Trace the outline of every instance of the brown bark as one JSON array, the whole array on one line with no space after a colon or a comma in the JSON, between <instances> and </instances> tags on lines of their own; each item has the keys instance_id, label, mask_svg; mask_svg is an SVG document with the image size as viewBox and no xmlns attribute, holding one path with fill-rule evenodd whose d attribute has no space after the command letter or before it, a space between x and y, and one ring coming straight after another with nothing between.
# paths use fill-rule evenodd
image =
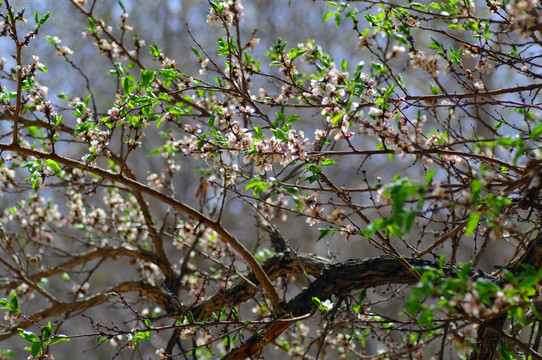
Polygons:
<instances>
[{"instance_id":1,"label":"brown bark","mask_svg":"<svg viewBox=\"0 0 542 360\"><path fill-rule=\"evenodd\" d=\"M499 333L501 332L506 320L506 314L484 322L479 326L476 343L477 351L471 353L468 360L486 360L497 359L499 355L497 350L501 337ZM524 265L528 265L532 266L536 269L540 269L542 265L542 233L537 238L532 241L523 255L515 261L509 268L512 273L517 274L522 270ZM535 354L532 354L533 358L541 358Z\"/></svg>"},{"instance_id":2,"label":"brown bark","mask_svg":"<svg viewBox=\"0 0 542 360\"><path fill-rule=\"evenodd\" d=\"M362 289L391 284L413 284L417 282L417 278L411 270L405 268L402 262L391 256L381 256L376 258L364 259L354 259L325 266L318 278L310 284L308 288L293 299L285 307L284 314L277 323L267 325L250 338L244 344L233 350L222 359L231 360L244 359L260 351L282 333L298 319L286 323L289 316L298 317L309 313L315 310L315 305L312 300L313 296L323 301L331 298L332 294L342 298L353 290ZM438 267L438 263L430 261L412 258L402 259L415 267L423 266ZM498 280L477 269L471 269L470 277L477 278L482 277L490 281Z\"/></svg>"}]
</instances>

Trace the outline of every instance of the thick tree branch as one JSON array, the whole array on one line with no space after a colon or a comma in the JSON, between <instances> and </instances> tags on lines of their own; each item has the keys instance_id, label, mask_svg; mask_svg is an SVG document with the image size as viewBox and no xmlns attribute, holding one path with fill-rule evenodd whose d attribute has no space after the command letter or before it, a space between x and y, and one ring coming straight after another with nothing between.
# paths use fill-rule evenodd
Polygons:
<instances>
[{"instance_id":1,"label":"thick tree branch","mask_svg":"<svg viewBox=\"0 0 542 360\"><path fill-rule=\"evenodd\" d=\"M285 313L289 316L297 317L315 311L315 306L311 298L316 297L322 301L330 299L332 295L343 297L352 291L390 284L415 284L418 280L409 269L405 268L402 262L391 256L382 256L365 260L355 259L326 266L318 278L310 284L308 288L293 299L285 307ZM223 358L228 360L243 359L254 354L262 349L275 339L293 323L280 322L266 326L249 339L242 345L232 351ZM426 266L438 268L439 264L431 261L413 258L404 258L408 263L417 267ZM483 278L493 282L497 279L477 269L471 269L470 276L474 278ZM451 268L445 267L445 271ZM287 319L287 315L282 318Z\"/></svg>"},{"instance_id":2,"label":"thick tree branch","mask_svg":"<svg viewBox=\"0 0 542 360\"><path fill-rule=\"evenodd\" d=\"M470 353L469 360L481 360L498 358L498 347L501 337L500 333L507 318L506 314L489 320L481 324L478 330L476 343L478 351ZM528 265L532 266L536 269L542 269L542 232L530 244L522 256L515 260L509 268L512 273L516 274L523 270L523 265Z\"/></svg>"},{"instance_id":3,"label":"thick tree branch","mask_svg":"<svg viewBox=\"0 0 542 360\"><path fill-rule=\"evenodd\" d=\"M327 259L311 254L297 254L289 253L280 254L266 261L263 268L269 278L273 280L277 278L288 274L303 273L317 277L325 266L331 262ZM229 289L210 298L189 309L193 314L195 319L199 320L209 316L214 312L218 312L222 308L238 304L248 300L258 291L246 281L242 281ZM254 281L254 274L250 274L249 280Z\"/></svg>"},{"instance_id":4,"label":"thick tree branch","mask_svg":"<svg viewBox=\"0 0 542 360\"><path fill-rule=\"evenodd\" d=\"M142 281L123 281L100 293L82 300L70 303L58 303L48 308L37 312L21 322L16 324L10 329L0 333L0 341L5 339L17 333L17 328L26 328L39 321L66 313L86 309L100 305L111 298L106 295L111 292L125 293L130 292L139 292L156 302L170 316L175 316L189 310L193 313L195 319L200 320L225 307L239 304L251 298L257 291L248 281L241 281L226 291L218 294L192 308L179 308L179 302L175 300L171 292L161 288ZM312 254L304 254L296 255L292 253L285 253L276 256L266 261L263 267L271 280L289 274L306 272L307 275L317 276L330 261ZM86 263L91 260L100 257L126 256L139 257L139 252L135 252L122 248L113 249L97 249L81 255L53 269L44 270L28 277L32 279L39 279L43 277L48 277L69 268ZM253 272L249 277L250 281L255 280Z\"/></svg>"},{"instance_id":5,"label":"thick tree branch","mask_svg":"<svg viewBox=\"0 0 542 360\"><path fill-rule=\"evenodd\" d=\"M139 292L143 295L153 300L164 309L167 311L178 312L176 302L169 293L142 281L125 281L119 283L100 294L81 300L69 303L58 303L50 307L37 312L32 315L25 318L21 321L15 324L10 328L0 333L0 341L4 340L16 334L18 328L27 328L40 321L76 311L86 310L100 305L113 298L107 293L116 292L122 293L129 292Z\"/></svg>"}]
</instances>

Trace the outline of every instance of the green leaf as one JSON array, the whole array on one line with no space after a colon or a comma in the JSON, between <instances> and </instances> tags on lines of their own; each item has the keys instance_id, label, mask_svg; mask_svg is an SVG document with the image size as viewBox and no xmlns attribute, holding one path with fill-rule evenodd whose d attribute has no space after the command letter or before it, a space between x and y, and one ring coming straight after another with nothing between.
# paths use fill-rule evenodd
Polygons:
<instances>
[{"instance_id":1,"label":"green leaf","mask_svg":"<svg viewBox=\"0 0 542 360\"><path fill-rule=\"evenodd\" d=\"M421 326L422 325L424 325L429 329L433 328L432 327L433 315L433 310L429 308L425 308L418 320L418 324Z\"/></svg>"},{"instance_id":2,"label":"green leaf","mask_svg":"<svg viewBox=\"0 0 542 360\"><path fill-rule=\"evenodd\" d=\"M507 347L505 343L502 339L503 338L499 338L499 350L500 360L516 360L513 355L509 353L507 349Z\"/></svg>"},{"instance_id":3,"label":"green leaf","mask_svg":"<svg viewBox=\"0 0 542 360\"><path fill-rule=\"evenodd\" d=\"M51 159L47 159L45 162L47 166L48 166L56 172L60 172L61 170L61 169L57 162Z\"/></svg>"},{"instance_id":4,"label":"green leaf","mask_svg":"<svg viewBox=\"0 0 542 360\"><path fill-rule=\"evenodd\" d=\"M299 195L300 192L298 188L294 187L293 187L284 186L280 188L282 192L283 190L291 195L295 195L293 196Z\"/></svg>"},{"instance_id":5,"label":"green leaf","mask_svg":"<svg viewBox=\"0 0 542 360\"><path fill-rule=\"evenodd\" d=\"M18 303L17 293L14 291L11 296L10 299L11 310L18 314L19 312L20 314L19 301Z\"/></svg>"},{"instance_id":6,"label":"green leaf","mask_svg":"<svg viewBox=\"0 0 542 360\"><path fill-rule=\"evenodd\" d=\"M53 345L57 343L66 341L70 341L70 338L66 337L66 335L55 335L55 337L51 340L49 341L49 345Z\"/></svg>"},{"instance_id":7,"label":"green leaf","mask_svg":"<svg viewBox=\"0 0 542 360\"><path fill-rule=\"evenodd\" d=\"M394 88L394 84L392 83L388 89L386 91L382 97L385 99L388 99L390 96Z\"/></svg>"},{"instance_id":8,"label":"green leaf","mask_svg":"<svg viewBox=\"0 0 542 360\"><path fill-rule=\"evenodd\" d=\"M9 356L10 357L15 358L16 356L14 352L8 349L4 350L3 349L0 353L3 355Z\"/></svg>"},{"instance_id":9,"label":"green leaf","mask_svg":"<svg viewBox=\"0 0 542 360\"><path fill-rule=\"evenodd\" d=\"M2 305L2 309L9 309L11 308L10 304L6 299L0 298L0 305Z\"/></svg>"},{"instance_id":10,"label":"green leaf","mask_svg":"<svg viewBox=\"0 0 542 360\"><path fill-rule=\"evenodd\" d=\"M358 299L359 304L362 304L366 296L366 294L367 290L365 289L359 294Z\"/></svg>"},{"instance_id":11,"label":"green leaf","mask_svg":"<svg viewBox=\"0 0 542 360\"><path fill-rule=\"evenodd\" d=\"M414 294L409 297L405 303L405 308L406 312L412 316L413 316L421 309L422 305L420 300L418 296L415 296Z\"/></svg>"},{"instance_id":12,"label":"green leaf","mask_svg":"<svg viewBox=\"0 0 542 360\"><path fill-rule=\"evenodd\" d=\"M262 192L266 190L271 186L268 182L264 181L258 176L254 176L253 178L249 180L245 186L245 191L249 189L254 188L253 193L254 196L257 196Z\"/></svg>"},{"instance_id":13,"label":"green leaf","mask_svg":"<svg viewBox=\"0 0 542 360\"><path fill-rule=\"evenodd\" d=\"M315 63L315 65L317 69L318 74L321 76L325 76L326 72L325 68L320 64L319 63Z\"/></svg>"},{"instance_id":14,"label":"green leaf","mask_svg":"<svg viewBox=\"0 0 542 360\"><path fill-rule=\"evenodd\" d=\"M50 322L49 322L43 327L42 332L42 338L43 340L47 340L51 337L52 333L52 326Z\"/></svg>"},{"instance_id":15,"label":"green leaf","mask_svg":"<svg viewBox=\"0 0 542 360\"><path fill-rule=\"evenodd\" d=\"M542 124L536 126L531 132L530 136L531 140L537 140L542 134Z\"/></svg>"},{"instance_id":16,"label":"green leaf","mask_svg":"<svg viewBox=\"0 0 542 360\"><path fill-rule=\"evenodd\" d=\"M151 70L142 70L141 73L141 87L144 88L145 88L151 85L155 78L155 72Z\"/></svg>"},{"instance_id":17,"label":"green leaf","mask_svg":"<svg viewBox=\"0 0 542 360\"><path fill-rule=\"evenodd\" d=\"M501 290L499 286L484 279L480 278L475 281L475 288L479 295L480 299L484 304L489 305L491 304L493 299L496 292Z\"/></svg>"},{"instance_id":18,"label":"green leaf","mask_svg":"<svg viewBox=\"0 0 542 360\"><path fill-rule=\"evenodd\" d=\"M408 4L409 6L420 10L428 10L428 6L420 3L413 2Z\"/></svg>"},{"instance_id":19,"label":"green leaf","mask_svg":"<svg viewBox=\"0 0 542 360\"><path fill-rule=\"evenodd\" d=\"M289 58L292 61L301 56L308 51L306 49L302 50L290 49Z\"/></svg>"},{"instance_id":20,"label":"green leaf","mask_svg":"<svg viewBox=\"0 0 542 360\"><path fill-rule=\"evenodd\" d=\"M31 354L35 357L39 355L42 351L44 347L44 343L41 341L37 341L31 344Z\"/></svg>"},{"instance_id":21,"label":"green leaf","mask_svg":"<svg viewBox=\"0 0 542 360\"><path fill-rule=\"evenodd\" d=\"M276 138L282 141L288 141L288 138L286 134L282 129L278 128L276 129L271 129L271 131Z\"/></svg>"},{"instance_id":22,"label":"green leaf","mask_svg":"<svg viewBox=\"0 0 542 360\"><path fill-rule=\"evenodd\" d=\"M16 329L19 331L19 335L25 340L32 343L36 341L39 341L39 339L33 332L24 330L25 329L20 328Z\"/></svg>"},{"instance_id":23,"label":"green leaf","mask_svg":"<svg viewBox=\"0 0 542 360\"><path fill-rule=\"evenodd\" d=\"M430 45L429 46L430 49L439 50L444 50L444 49L443 45L439 43L439 42L432 38L432 44Z\"/></svg>"},{"instance_id":24,"label":"green leaf","mask_svg":"<svg viewBox=\"0 0 542 360\"><path fill-rule=\"evenodd\" d=\"M433 85L435 84L429 83L429 85L431 89L432 94L435 95L439 94L440 92L440 87Z\"/></svg>"},{"instance_id":25,"label":"green leaf","mask_svg":"<svg viewBox=\"0 0 542 360\"><path fill-rule=\"evenodd\" d=\"M253 129L258 138L263 140L264 138L263 132L262 131L260 127L256 125L256 126L253 127Z\"/></svg>"},{"instance_id":26,"label":"green leaf","mask_svg":"<svg viewBox=\"0 0 542 360\"><path fill-rule=\"evenodd\" d=\"M133 78L134 77L128 76L122 80L122 84L123 90L125 95L132 93L137 87L137 84L133 83L135 82Z\"/></svg>"},{"instance_id":27,"label":"green leaf","mask_svg":"<svg viewBox=\"0 0 542 360\"><path fill-rule=\"evenodd\" d=\"M40 19L36 10L34 13L34 20L36 24L36 30L38 30L47 20L51 15L51 12L48 12L42 17Z\"/></svg>"},{"instance_id":28,"label":"green leaf","mask_svg":"<svg viewBox=\"0 0 542 360\"><path fill-rule=\"evenodd\" d=\"M91 122L86 121L88 122L86 122L76 125L76 127L74 131L74 135L77 135L86 131L90 129L92 124L91 123Z\"/></svg>"},{"instance_id":29,"label":"green leaf","mask_svg":"<svg viewBox=\"0 0 542 360\"><path fill-rule=\"evenodd\" d=\"M384 220L379 218L380 219L375 219L374 221L369 224L368 224L366 228L362 230L362 234L368 238L375 234L377 231L381 229L384 224Z\"/></svg>"},{"instance_id":30,"label":"green leaf","mask_svg":"<svg viewBox=\"0 0 542 360\"><path fill-rule=\"evenodd\" d=\"M533 303L532 305L531 303L530 308L532 312L535 316L538 321L542 321L542 316L536 308L536 307Z\"/></svg>"},{"instance_id":31,"label":"green leaf","mask_svg":"<svg viewBox=\"0 0 542 360\"><path fill-rule=\"evenodd\" d=\"M327 12L324 17L322 23L325 23L330 17L331 19L331 15L332 17L334 12L330 11L331 12Z\"/></svg>"},{"instance_id":32,"label":"green leaf","mask_svg":"<svg viewBox=\"0 0 542 360\"><path fill-rule=\"evenodd\" d=\"M92 94L88 94L86 98L84 103L86 108L87 107L88 107L89 102L92 96Z\"/></svg>"},{"instance_id":33,"label":"green leaf","mask_svg":"<svg viewBox=\"0 0 542 360\"><path fill-rule=\"evenodd\" d=\"M261 178L258 176L256 176L251 179L250 179L246 185L244 190L247 190L260 184L261 182Z\"/></svg>"},{"instance_id":34,"label":"green leaf","mask_svg":"<svg viewBox=\"0 0 542 360\"><path fill-rule=\"evenodd\" d=\"M405 45L409 45L409 43L407 39L402 35L397 33L393 33L392 36L398 41L402 44Z\"/></svg>"},{"instance_id":35,"label":"green leaf","mask_svg":"<svg viewBox=\"0 0 542 360\"><path fill-rule=\"evenodd\" d=\"M429 169L426 174L425 177L425 179L428 185L430 185L436 172L436 169Z\"/></svg>"},{"instance_id":36,"label":"green leaf","mask_svg":"<svg viewBox=\"0 0 542 360\"><path fill-rule=\"evenodd\" d=\"M478 200L480 193L482 189L482 182L478 179L473 179L470 184L471 194L470 199L472 203L474 203Z\"/></svg>"},{"instance_id":37,"label":"green leaf","mask_svg":"<svg viewBox=\"0 0 542 360\"><path fill-rule=\"evenodd\" d=\"M337 163L338 162L329 158L325 159L322 163L322 166L327 166L332 165Z\"/></svg>"},{"instance_id":38,"label":"green leaf","mask_svg":"<svg viewBox=\"0 0 542 360\"><path fill-rule=\"evenodd\" d=\"M39 21L39 24L42 25L44 24L51 15L51 12L48 11Z\"/></svg>"},{"instance_id":39,"label":"green leaf","mask_svg":"<svg viewBox=\"0 0 542 360\"><path fill-rule=\"evenodd\" d=\"M474 212L469 215L469 218L466 225L465 232L467 236L470 236L472 233L477 227L479 223L482 212Z\"/></svg>"},{"instance_id":40,"label":"green leaf","mask_svg":"<svg viewBox=\"0 0 542 360\"><path fill-rule=\"evenodd\" d=\"M309 183L312 183L316 181L321 180L321 174L320 176L321 170L317 165L313 164L312 164L305 165L305 169L306 168L312 172L312 175L304 179L304 181L309 181Z\"/></svg>"},{"instance_id":41,"label":"green leaf","mask_svg":"<svg viewBox=\"0 0 542 360\"><path fill-rule=\"evenodd\" d=\"M320 309L322 306L322 304L319 298L315 297L311 297L311 299L316 306Z\"/></svg>"},{"instance_id":42,"label":"green leaf","mask_svg":"<svg viewBox=\"0 0 542 360\"><path fill-rule=\"evenodd\" d=\"M235 306L232 306L231 309L232 313L234 316L234 318L238 320L239 318L239 313Z\"/></svg>"},{"instance_id":43,"label":"green leaf","mask_svg":"<svg viewBox=\"0 0 542 360\"><path fill-rule=\"evenodd\" d=\"M53 115L53 119L56 127L57 126L61 123L63 116L64 115L59 115L55 114Z\"/></svg>"},{"instance_id":44,"label":"green leaf","mask_svg":"<svg viewBox=\"0 0 542 360\"><path fill-rule=\"evenodd\" d=\"M154 42L150 47L150 53L155 59L159 59L162 52L161 51L158 47L156 43Z\"/></svg>"},{"instance_id":45,"label":"green leaf","mask_svg":"<svg viewBox=\"0 0 542 360\"><path fill-rule=\"evenodd\" d=\"M188 321L188 323L193 323L194 321L194 316L192 312L190 311L186 314L186 318Z\"/></svg>"},{"instance_id":46,"label":"green leaf","mask_svg":"<svg viewBox=\"0 0 542 360\"><path fill-rule=\"evenodd\" d=\"M320 234L316 241L317 242L318 242L323 238L331 234L336 230L332 228L318 228L318 230Z\"/></svg>"}]
</instances>

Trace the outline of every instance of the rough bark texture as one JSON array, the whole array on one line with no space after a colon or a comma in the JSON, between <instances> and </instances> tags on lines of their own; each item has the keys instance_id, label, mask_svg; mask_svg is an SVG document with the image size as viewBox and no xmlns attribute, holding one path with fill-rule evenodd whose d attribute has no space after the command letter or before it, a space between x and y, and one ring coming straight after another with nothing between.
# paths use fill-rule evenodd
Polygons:
<instances>
[{"instance_id":1,"label":"rough bark texture","mask_svg":"<svg viewBox=\"0 0 542 360\"><path fill-rule=\"evenodd\" d=\"M501 338L500 333L506 321L506 314L484 322L479 326L476 343L477 351L471 353L468 360L476 360L495 359L499 358L498 349L499 341ZM523 255L513 262L509 268L512 273L517 274L523 269L523 266L528 265L532 266L536 269L540 269L542 264L542 234L541 234L531 242ZM533 354L533 358L541 358ZM503 285L501 280L499 285Z\"/></svg>"},{"instance_id":2,"label":"rough bark texture","mask_svg":"<svg viewBox=\"0 0 542 360\"><path fill-rule=\"evenodd\" d=\"M284 314L278 321L263 328L250 338L244 344L233 350L223 358L230 360L247 358L261 350L293 324L297 319L288 322L289 317L298 317L310 313L316 309L311 297L317 297L322 301L328 299L333 295L342 297L355 290L390 284L413 284L417 282L417 278L410 269L405 268L402 262L391 256L381 256L376 258L364 259L353 259L339 263L326 265L316 280L312 282L308 288L286 304L284 308ZM425 260L410 258L403 258L407 263L414 267L426 266L439 267L438 263ZM477 278L481 277L494 282L499 280L474 268L470 273L470 277Z\"/></svg>"}]
</instances>

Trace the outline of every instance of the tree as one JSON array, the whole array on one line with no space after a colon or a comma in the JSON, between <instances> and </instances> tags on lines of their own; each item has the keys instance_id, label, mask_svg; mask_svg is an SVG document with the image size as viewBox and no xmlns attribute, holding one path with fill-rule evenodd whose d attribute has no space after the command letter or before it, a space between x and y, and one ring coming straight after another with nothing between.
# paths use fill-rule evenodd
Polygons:
<instances>
[{"instance_id":1,"label":"tree","mask_svg":"<svg viewBox=\"0 0 542 360\"><path fill-rule=\"evenodd\" d=\"M0 216L3 321L0 330L2 357L29 355L33 359L80 357L91 358L183 358L222 357L226 359L279 355L294 358L401 358L540 359L542 250L540 190L542 186L541 44L542 8L533 0L411 2L358 1L325 3L319 33L301 34L307 40L294 46L277 34L266 34L266 46L243 20L257 10L237 0L208 2L207 19L217 46L203 45L189 23L185 30L193 42L192 53L174 61L158 45L140 37L129 21L128 11L145 11L120 2L75 0L62 2L76 13L66 20L79 24L87 43L110 64L98 79L88 75L79 55L55 36L42 37L55 13L26 9L36 5L0 0L4 50L0 68L1 139L0 194L4 211ZM47 40L62 61L53 77L78 76L85 86L70 93L49 94L41 79L48 70L33 49ZM284 16L300 19L299 9L321 6L308 1L291 10L281 3ZM337 30L332 50L319 45L319 37ZM188 60L198 65L200 72L188 73ZM103 20L113 7L120 19ZM94 83L107 84L98 92Z\"/></svg>"}]
</instances>

